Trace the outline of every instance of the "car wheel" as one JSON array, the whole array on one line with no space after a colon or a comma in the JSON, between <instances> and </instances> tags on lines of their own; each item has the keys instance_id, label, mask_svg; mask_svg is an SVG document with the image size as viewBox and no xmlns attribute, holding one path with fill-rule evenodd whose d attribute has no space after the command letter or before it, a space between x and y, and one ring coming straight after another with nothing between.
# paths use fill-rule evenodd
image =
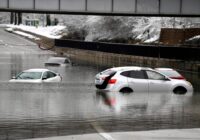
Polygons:
<instances>
[{"instance_id":1,"label":"car wheel","mask_svg":"<svg viewBox=\"0 0 200 140\"><path fill-rule=\"evenodd\" d=\"M119 92L125 94L129 94L133 92L133 90L132 89L128 87L126 87L122 88Z\"/></svg>"},{"instance_id":2,"label":"car wheel","mask_svg":"<svg viewBox=\"0 0 200 140\"><path fill-rule=\"evenodd\" d=\"M186 94L187 90L186 88L182 87L176 87L173 91L174 94Z\"/></svg>"}]
</instances>

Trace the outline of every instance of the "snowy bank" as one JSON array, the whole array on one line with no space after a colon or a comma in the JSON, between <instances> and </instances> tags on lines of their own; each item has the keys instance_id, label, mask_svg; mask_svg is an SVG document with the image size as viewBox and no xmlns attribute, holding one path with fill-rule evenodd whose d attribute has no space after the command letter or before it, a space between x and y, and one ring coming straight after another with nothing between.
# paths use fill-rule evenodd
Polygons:
<instances>
[{"instance_id":1,"label":"snowy bank","mask_svg":"<svg viewBox=\"0 0 200 140\"><path fill-rule=\"evenodd\" d=\"M198 35L193 37L187 40L189 40L189 41L197 39L200 39L200 35Z\"/></svg>"},{"instance_id":2,"label":"snowy bank","mask_svg":"<svg viewBox=\"0 0 200 140\"><path fill-rule=\"evenodd\" d=\"M189 38L189 39L185 41L185 43L191 45L195 45L199 46L200 44L200 35L196 35L198 36L195 36L191 38Z\"/></svg>"},{"instance_id":3,"label":"snowy bank","mask_svg":"<svg viewBox=\"0 0 200 140\"><path fill-rule=\"evenodd\" d=\"M30 39L39 40L40 40L40 39L32 35L19 31L13 31L13 33L26 37Z\"/></svg>"},{"instance_id":4,"label":"snowy bank","mask_svg":"<svg viewBox=\"0 0 200 140\"><path fill-rule=\"evenodd\" d=\"M14 29L19 29L23 31L25 31L39 35L49 38L54 39L58 39L62 37L63 30L67 27L63 26L55 26L39 27L41 26L37 27L32 26L18 25L7 25L7 27Z\"/></svg>"}]
</instances>

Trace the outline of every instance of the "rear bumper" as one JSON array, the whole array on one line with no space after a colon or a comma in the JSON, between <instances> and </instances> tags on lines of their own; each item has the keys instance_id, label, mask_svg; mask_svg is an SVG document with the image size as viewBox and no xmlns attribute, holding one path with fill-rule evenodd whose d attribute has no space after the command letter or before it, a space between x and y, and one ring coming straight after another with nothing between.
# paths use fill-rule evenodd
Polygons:
<instances>
[{"instance_id":1,"label":"rear bumper","mask_svg":"<svg viewBox=\"0 0 200 140\"><path fill-rule=\"evenodd\" d=\"M108 84L106 85L108 86L104 87L100 85L95 85L98 91L112 92L117 92L117 88L116 90L115 85Z\"/></svg>"}]
</instances>

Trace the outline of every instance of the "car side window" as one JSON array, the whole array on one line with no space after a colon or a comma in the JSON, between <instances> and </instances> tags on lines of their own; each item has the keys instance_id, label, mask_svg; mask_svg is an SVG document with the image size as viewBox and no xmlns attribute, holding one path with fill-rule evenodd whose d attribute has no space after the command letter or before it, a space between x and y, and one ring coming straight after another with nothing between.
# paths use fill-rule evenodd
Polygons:
<instances>
[{"instance_id":1,"label":"car side window","mask_svg":"<svg viewBox=\"0 0 200 140\"><path fill-rule=\"evenodd\" d=\"M130 72L130 76L131 78L142 79L146 79L143 71L139 70L140 71L132 71Z\"/></svg>"},{"instance_id":2,"label":"car side window","mask_svg":"<svg viewBox=\"0 0 200 140\"><path fill-rule=\"evenodd\" d=\"M56 74L51 72L48 72L48 77L51 78L56 76Z\"/></svg>"},{"instance_id":3,"label":"car side window","mask_svg":"<svg viewBox=\"0 0 200 140\"><path fill-rule=\"evenodd\" d=\"M126 71L121 73L121 75L132 78L139 79L146 79L145 76L144 72L140 70L134 70L130 71Z\"/></svg>"},{"instance_id":4,"label":"car side window","mask_svg":"<svg viewBox=\"0 0 200 140\"><path fill-rule=\"evenodd\" d=\"M157 80L164 80L165 78L166 77L156 72L152 71L146 71L148 78L148 79Z\"/></svg>"},{"instance_id":5,"label":"car side window","mask_svg":"<svg viewBox=\"0 0 200 140\"><path fill-rule=\"evenodd\" d=\"M48 72L44 72L43 77L43 79L46 79L51 78L56 76L56 74L49 71Z\"/></svg>"},{"instance_id":6,"label":"car side window","mask_svg":"<svg viewBox=\"0 0 200 140\"><path fill-rule=\"evenodd\" d=\"M127 77L131 76L130 75L130 71L125 71L120 74L121 75Z\"/></svg>"}]
</instances>

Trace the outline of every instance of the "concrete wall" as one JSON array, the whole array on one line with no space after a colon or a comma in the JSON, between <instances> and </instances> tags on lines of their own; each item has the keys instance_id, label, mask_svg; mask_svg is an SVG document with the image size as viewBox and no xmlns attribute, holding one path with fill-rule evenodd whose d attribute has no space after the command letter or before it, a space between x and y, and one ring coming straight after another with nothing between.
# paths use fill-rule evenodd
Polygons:
<instances>
[{"instance_id":1,"label":"concrete wall","mask_svg":"<svg viewBox=\"0 0 200 140\"><path fill-rule=\"evenodd\" d=\"M122 55L118 54L101 52L84 50L69 48L66 47L64 48L57 47L56 50L59 54L63 53L67 55L74 61L82 62L82 63L91 65L100 66L110 67L117 66L126 66L130 65L141 66L146 66L154 68L155 67L170 67L176 69L188 71L200 72L200 62L198 61L185 61L169 59L163 59L148 57L137 56L129 55Z\"/></svg>"}]
</instances>

